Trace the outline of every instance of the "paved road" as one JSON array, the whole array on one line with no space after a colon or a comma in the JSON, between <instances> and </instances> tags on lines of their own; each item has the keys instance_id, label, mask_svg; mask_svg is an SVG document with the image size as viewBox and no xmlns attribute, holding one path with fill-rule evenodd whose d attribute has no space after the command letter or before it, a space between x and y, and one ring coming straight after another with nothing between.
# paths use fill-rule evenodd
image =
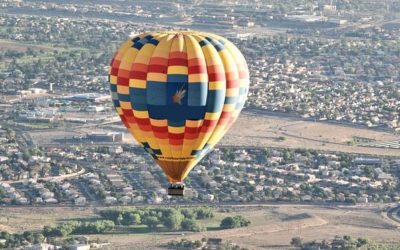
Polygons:
<instances>
[{"instance_id":1,"label":"paved road","mask_svg":"<svg viewBox=\"0 0 400 250\"><path fill-rule=\"evenodd\" d=\"M400 203L397 207L391 208L388 210L387 214L388 218L389 218L394 221L395 221L400 224Z\"/></svg>"},{"instance_id":2,"label":"paved road","mask_svg":"<svg viewBox=\"0 0 400 250\"><path fill-rule=\"evenodd\" d=\"M61 181L63 180L77 177L85 173L85 169L83 167L80 171L73 173L64 175L56 176L52 176L40 178L36 179L39 181L50 181L54 180ZM1 181L2 183L13 184L22 183L27 180L25 178L24 180L8 181Z\"/></svg>"}]
</instances>

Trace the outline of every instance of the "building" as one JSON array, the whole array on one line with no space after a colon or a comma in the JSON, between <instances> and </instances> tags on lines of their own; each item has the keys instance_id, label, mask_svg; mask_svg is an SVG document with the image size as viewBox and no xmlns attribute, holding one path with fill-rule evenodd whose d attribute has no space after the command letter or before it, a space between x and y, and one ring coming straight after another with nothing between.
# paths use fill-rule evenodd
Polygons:
<instances>
[{"instance_id":1,"label":"building","mask_svg":"<svg viewBox=\"0 0 400 250\"><path fill-rule=\"evenodd\" d=\"M117 146L115 147L111 147L109 148L109 152L112 154L119 154L123 153L123 148L121 146Z\"/></svg>"},{"instance_id":2,"label":"building","mask_svg":"<svg viewBox=\"0 0 400 250\"><path fill-rule=\"evenodd\" d=\"M106 196L108 197L105 197L104 201L106 205L111 205L117 203L117 199L116 198L111 196Z\"/></svg>"},{"instance_id":3,"label":"building","mask_svg":"<svg viewBox=\"0 0 400 250\"><path fill-rule=\"evenodd\" d=\"M55 246L50 244L42 243L41 244L37 244L29 246L26 246L22 248L19 249L23 250L54 250L59 249Z\"/></svg>"},{"instance_id":4,"label":"building","mask_svg":"<svg viewBox=\"0 0 400 250\"><path fill-rule=\"evenodd\" d=\"M87 112L101 112L105 110L106 109L102 106L95 106L91 105L93 106L88 106L86 109Z\"/></svg>"},{"instance_id":5,"label":"building","mask_svg":"<svg viewBox=\"0 0 400 250\"><path fill-rule=\"evenodd\" d=\"M86 198L84 197L79 197L74 200L74 204L77 206L84 206L86 203Z\"/></svg>"},{"instance_id":6,"label":"building","mask_svg":"<svg viewBox=\"0 0 400 250\"><path fill-rule=\"evenodd\" d=\"M95 142L122 142L124 139L124 135L123 133L115 132L92 132L87 134L87 139L92 141Z\"/></svg>"},{"instance_id":7,"label":"building","mask_svg":"<svg viewBox=\"0 0 400 250\"><path fill-rule=\"evenodd\" d=\"M47 90L46 89L36 88L30 88L27 90L23 90L19 91L19 94L22 96L28 96L33 95L46 94L47 92Z\"/></svg>"},{"instance_id":8,"label":"building","mask_svg":"<svg viewBox=\"0 0 400 250\"><path fill-rule=\"evenodd\" d=\"M76 245L72 245L67 248L70 250L90 250L90 245L84 244L74 244Z\"/></svg>"},{"instance_id":9,"label":"building","mask_svg":"<svg viewBox=\"0 0 400 250\"><path fill-rule=\"evenodd\" d=\"M214 199L214 195L212 194L206 194L204 197L205 200L209 201L213 201Z\"/></svg>"},{"instance_id":10,"label":"building","mask_svg":"<svg viewBox=\"0 0 400 250\"><path fill-rule=\"evenodd\" d=\"M357 157L353 160L353 164L358 165L367 165L380 166L382 164L382 160L378 158L359 157Z\"/></svg>"},{"instance_id":11,"label":"building","mask_svg":"<svg viewBox=\"0 0 400 250\"><path fill-rule=\"evenodd\" d=\"M94 93L86 93L84 94L77 94L69 96L64 97L63 99L68 101L83 102L96 102L96 103L109 101L111 96L102 94Z\"/></svg>"}]
</instances>

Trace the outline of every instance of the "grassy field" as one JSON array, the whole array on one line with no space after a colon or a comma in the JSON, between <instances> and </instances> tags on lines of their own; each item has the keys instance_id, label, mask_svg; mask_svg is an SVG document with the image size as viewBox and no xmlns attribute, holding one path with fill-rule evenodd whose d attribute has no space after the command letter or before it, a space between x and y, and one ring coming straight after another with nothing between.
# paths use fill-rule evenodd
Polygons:
<instances>
[{"instance_id":1,"label":"grassy field","mask_svg":"<svg viewBox=\"0 0 400 250\"><path fill-rule=\"evenodd\" d=\"M32 130L36 130L47 129L51 128L52 125L48 123L19 123L19 125L24 127L25 129Z\"/></svg>"},{"instance_id":2,"label":"grassy field","mask_svg":"<svg viewBox=\"0 0 400 250\"><path fill-rule=\"evenodd\" d=\"M213 219L201 221L203 225L207 227L209 231L196 233L192 232L170 232L166 230L150 231L144 226L136 226L121 228L117 227L114 231L101 235L91 235L90 238L94 239L98 238L109 241L111 245L110 249L160 249L160 246L173 239L177 240L184 238L195 240L205 237L216 237L233 242L241 246L251 249L286 249L292 237L300 237L307 241L332 238L336 235L349 235L353 237L366 237L378 242L395 243L400 244L400 232L399 225L383 216L382 205L372 205L367 206L341 207L328 207L308 205L289 205L241 206L230 208L229 212L216 211ZM97 217L95 208L10 208L2 207L0 211L1 216L0 225L0 230L5 230L13 232L25 230L38 230L44 226L80 218L92 219ZM251 220L252 224L246 228L219 230L218 225L225 216L241 215Z\"/></svg>"},{"instance_id":3,"label":"grassy field","mask_svg":"<svg viewBox=\"0 0 400 250\"><path fill-rule=\"evenodd\" d=\"M91 209L83 208L70 208L66 209L52 208L39 208L41 207L33 208L13 207L11 208L4 207L0 209L0 230L5 230L11 232L16 232L28 230L38 230L42 229L44 225L48 225L55 224L64 220L95 217L96 216Z\"/></svg>"},{"instance_id":4,"label":"grassy field","mask_svg":"<svg viewBox=\"0 0 400 250\"><path fill-rule=\"evenodd\" d=\"M42 43L36 44L21 42L10 40L6 40L0 39L0 50L5 50L26 51L29 47L33 50L40 51L44 52L36 57L28 55L21 57L16 60L18 64L22 64L31 63L39 59L45 62L54 60L54 56L52 52L56 50L60 52L70 51L77 50L88 50L85 48L75 47L67 48L59 47L55 47L54 44L46 43ZM0 69L5 69L7 64L11 61L5 61L0 62ZM100 53L102 52L97 52Z\"/></svg>"}]
</instances>

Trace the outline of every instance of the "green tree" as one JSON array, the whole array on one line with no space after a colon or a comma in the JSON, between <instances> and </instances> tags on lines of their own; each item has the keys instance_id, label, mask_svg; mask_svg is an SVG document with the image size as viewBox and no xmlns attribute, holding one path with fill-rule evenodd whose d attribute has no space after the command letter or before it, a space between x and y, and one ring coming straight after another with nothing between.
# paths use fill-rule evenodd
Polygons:
<instances>
[{"instance_id":1,"label":"green tree","mask_svg":"<svg viewBox=\"0 0 400 250\"><path fill-rule=\"evenodd\" d=\"M301 238L299 237L294 237L293 239L292 237L290 244L295 247L302 247L303 243Z\"/></svg>"},{"instance_id":2,"label":"green tree","mask_svg":"<svg viewBox=\"0 0 400 250\"><path fill-rule=\"evenodd\" d=\"M162 222L164 226L171 230L175 230L179 229L184 218L182 214L178 211L175 209L171 210L169 210L166 214Z\"/></svg>"},{"instance_id":3,"label":"green tree","mask_svg":"<svg viewBox=\"0 0 400 250\"><path fill-rule=\"evenodd\" d=\"M200 226L196 220L192 219L184 219L181 224L181 228L184 230L192 231L197 232L204 231L204 228Z\"/></svg>"},{"instance_id":4,"label":"green tree","mask_svg":"<svg viewBox=\"0 0 400 250\"><path fill-rule=\"evenodd\" d=\"M185 209L181 209L181 212L183 216L187 219L193 219L195 216L195 212L191 209L183 208Z\"/></svg>"},{"instance_id":5,"label":"green tree","mask_svg":"<svg viewBox=\"0 0 400 250\"><path fill-rule=\"evenodd\" d=\"M141 224L141 218L139 214L138 213L128 212L124 212L123 216L123 220L121 222L122 225L136 225Z\"/></svg>"},{"instance_id":6,"label":"green tree","mask_svg":"<svg viewBox=\"0 0 400 250\"><path fill-rule=\"evenodd\" d=\"M214 216L213 211L211 209L205 208L199 208L195 210L196 214L196 219L204 219L213 218Z\"/></svg>"},{"instance_id":7,"label":"green tree","mask_svg":"<svg viewBox=\"0 0 400 250\"><path fill-rule=\"evenodd\" d=\"M251 224L250 220L249 220L245 218L240 215L236 215L238 216L231 217L227 217L222 220L219 227L227 229L232 228L245 227L250 225Z\"/></svg>"},{"instance_id":8,"label":"green tree","mask_svg":"<svg viewBox=\"0 0 400 250\"><path fill-rule=\"evenodd\" d=\"M233 217L227 217L223 219L220 224L220 227L225 229L229 229L238 227L238 224L237 226L236 222Z\"/></svg>"},{"instance_id":9,"label":"green tree","mask_svg":"<svg viewBox=\"0 0 400 250\"><path fill-rule=\"evenodd\" d=\"M159 220L158 219L156 216L150 216L146 218L143 221L143 222L148 228L152 229L156 229L158 225L159 224L160 224Z\"/></svg>"},{"instance_id":10,"label":"green tree","mask_svg":"<svg viewBox=\"0 0 400 250\"><path fill-rule=\"evenodd\" d=\"M34 242L32 243L37 244L43 242L45 239L44 235L41 233L35 233L34 236Z\"/></svg>"}]
</instances>

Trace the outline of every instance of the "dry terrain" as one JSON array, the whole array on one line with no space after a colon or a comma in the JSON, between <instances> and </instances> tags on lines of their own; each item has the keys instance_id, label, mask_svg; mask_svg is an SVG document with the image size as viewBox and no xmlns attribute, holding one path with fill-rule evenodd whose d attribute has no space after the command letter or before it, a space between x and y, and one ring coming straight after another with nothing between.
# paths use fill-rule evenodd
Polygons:
<instances>
[{"instance_id":1,"label":"dry terrain","mask_svg":"<svg viewBox=\"0 0 400 250\"><path fill-rule=\"evenodd\" d=\"M227 145L273 147L296 148L304 148L321 150L326 151L333 151L353 153L370 154L400 156L400 149L394 149L363 147L355 145L349 145L346 143L352 141L354 136L367 138L379 141L400 141L400 136L393 133L363 128L320 122L305 121L289 117L281 117L261 115L250 112L242 112L238 120L220 143L219 145ZM284 140L280 140L279 137L284 137Z\"/></svg>"},{"instance_id":2,"label":"dry terrain","mask_svg":"<svg viewBox=\"0 0 400 250\"><path fill-rule=\"evenodd\" d=\"M387 219L382 216L379 207L332 208L313 206L304 206L284 205L282 206L268 206L261 208L243 208L237 213L243 215L248 218L253 222L251 226L247 228L211 231L199 233L186 233L185 235L175 234L156 234L146 235L147 238L140 241L137 235L132 237L128 235L116 235L108 239L113 243L111 249L144 249L148 248L155 249L157 245L160 246L173 239L177 240L184 238L195 240L199 240L204 237L218 237L232 242L249 249L288 249L290 246L290 242L293 237L300 237L307 241L314 240L330 239L337 235L349 235L353 237L366 237L374 240L378 242L393 243L400 244L400 230L397 224ZM136 243L135 248L127 242Z\"/></svg>"},{"instance_id":3,"label":"dry terrain","mask_svg":"<svg viewBox=\"0 0 400 250\"><path fill-rule=\"evenodd\" d=\"M331 151L377 155L400 156L400 149L396 149L365 147L357 145L348 145L348 142L353 141L353 137L359 137L368 138L379 142L396 141L400 141L400 135L396 135L392 132L372 130L367 128L320 122L305 121L297 118L272 116L253 112L243 111L234 125L221 141L218 145L224 146L263 147L296 148L305 148L326 151ZM55 139L71 138L73 136L84 135L94 130L87 126L77 125L76 129L72 127L64 128L34 131L29 132L35 143L41 145L56 144ZM122 124L112 126L108 124L103 126L96 126L95 131L127 131ZM136 144L130 134L125 133L126 143Z\"/></svg>"},{"instance_id":4,"label":"dry terrain","mask_svg":"<svg viewBox=\"0 0 400 250\"><path fill-rule=\"evenodd\" d=\"M350 235L354 237L366 237L381 242L400 243L400 225L384 217L383 205L333 207L306 205L262 205L258 206L244 205L232 207L230 213L217 212L215 219L209 221L201 222L209 227L209 231L197 233L180 232L168 233L163 232L127 234L115 231L105 235L92 235L91 239L99 238L108 240L111 244L110 249L161 249L162 245L173 239L187 238L195 240L204 237L218 237L233 242L250 249L288 249L291 238L300 237L306 240L318 240L332 238L336 235ZM38 229L46 225L71 219L95 216L96 208L25 208L21 207L15 208L0 208L1 219L0 224L0 229L14 232L24 230ZM251 220L252 224L247 228L221 230L217 228L219 221L226 216L240 214Z\"/></svg>"},{"instance_id":5,"label":"dry terrain","mask_svg":"<svg viewBox=\"0 0 400 250\"><path fill-rule=\"evenodd\" d=\"M9 50L22 51L24 52L29 48L33 49L31 50L35 50L52 51L57 49L49 46L43 45L28 44L15 42L16 41L2 40L0 38L0 50Z\"/></svg>"}]
</instances>

